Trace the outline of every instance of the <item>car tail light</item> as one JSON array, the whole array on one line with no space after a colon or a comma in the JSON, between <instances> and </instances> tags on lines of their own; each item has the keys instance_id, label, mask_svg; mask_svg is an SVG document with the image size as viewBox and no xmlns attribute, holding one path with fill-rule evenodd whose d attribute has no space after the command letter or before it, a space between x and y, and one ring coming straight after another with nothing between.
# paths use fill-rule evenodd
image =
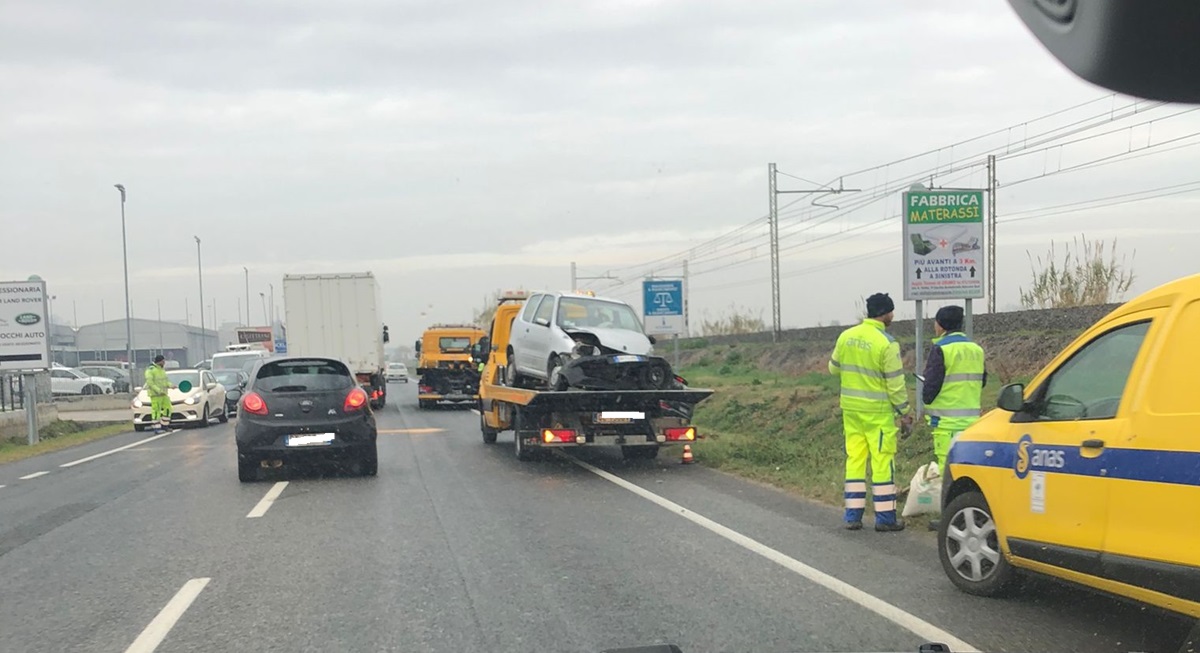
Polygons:
<instances>
[{"instance_id":1,"label":"car tail light","mask_svg":"<svg viewBox=\"0 0 1200 653\"><path fill-rule=\"evenodd\" d=\"M687 384L686 380L682 377L678 375L675 375L674 378L676 382L682 385L686 386Z\"/></svg>"},{"instance_id":2,"label":"car tail light","mask_svg":"<svg viewBox=\"0 0 1200 653\"><path fill-rule=\"evenodd\" d=\"M268 415L268 410L265 401L257 392L250 392L243 397L242 402L242 409L248 413L259 415Z\"/></svg>"},{"instance_id":3,"label":"car tail light","mask_svg":"<svg viewBox=\"0 0 1200 653\"><path fill-rule=\"evenodd\" d=\"M694 441L696 438L696 431L694 427L679 427L677 428L668 428L663 431L667 441Z\"/></svg>"},{"instance_id":4,"label":"car tail light","mask_svg":"<svg viewBox=\"0 0 1200 653\"><path fill-rule=\"evenodd\" d=\"M576 435L574 430L560 429L547 429L542 432L543 442L547 443L560 442L575 442Z\"/></svg>"},{"instance_id":5,"label":"car tail light","mask_svg":"<svg viewBox=\"0 0 1200 653\"><path fill-rule=\"evenodd\" d=\"M432 386L423 385L419 385L419 393L432 393L433 391Z\"/></svg>"},{"instance_id":6,"label":"car tail light","mask_svg":"<svg viewBox=\"0 0 1200 653\"><path fill-rule=\"evenodd\" d=\"M343 410L348 413L360 410L368 403L368 397L365 391L360 388L353 388L347 395L344 402Z\"/></svg>"}]
</instances>

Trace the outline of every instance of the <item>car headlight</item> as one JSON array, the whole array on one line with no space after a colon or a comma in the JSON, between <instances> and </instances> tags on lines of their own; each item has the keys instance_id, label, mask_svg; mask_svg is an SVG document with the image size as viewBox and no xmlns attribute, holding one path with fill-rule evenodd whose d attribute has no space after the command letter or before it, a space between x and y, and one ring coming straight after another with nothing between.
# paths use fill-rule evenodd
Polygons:
<instances>
[{"instance_id":1,"label":"car headlight","mask_svg":"<svg viewBox=\"0 0 1200 653\"><path fill-rule=\"evenodd\" d=\"M188 405L193 405L197 403L199 399L199 395L189 395L183 402Z\"/></svg>"}]
</instances>

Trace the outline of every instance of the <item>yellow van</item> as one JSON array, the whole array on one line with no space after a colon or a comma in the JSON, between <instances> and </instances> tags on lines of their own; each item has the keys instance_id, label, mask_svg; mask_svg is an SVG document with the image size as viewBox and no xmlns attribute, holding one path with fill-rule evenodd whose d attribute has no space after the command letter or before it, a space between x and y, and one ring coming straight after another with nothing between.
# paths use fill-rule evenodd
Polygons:
<instances>
[{"instance_id":1,"label":"yellow van","mask_svg":"<svg viewBox=\"0 0 1200 653\"><path fill-rule=\"evenodd\" d=\"M1200 619L1200 274L1159 286L1116 309L1087 330L1025 386L1016 383L1002 388L997 408L954 439L947 461L937 545L943 568L956 587L973 594L991 596L1012 588L1017 570L1041 573Z\"/></svg>"}]
</instances>

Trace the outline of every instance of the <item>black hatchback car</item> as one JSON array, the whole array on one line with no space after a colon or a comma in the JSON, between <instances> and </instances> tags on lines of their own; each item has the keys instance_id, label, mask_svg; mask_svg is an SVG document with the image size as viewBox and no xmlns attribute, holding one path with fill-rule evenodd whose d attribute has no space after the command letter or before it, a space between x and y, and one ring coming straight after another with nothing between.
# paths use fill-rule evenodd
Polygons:
<instances>
[{"instance_id":1,"label":"black hatchback car","mask_svg":"<svg viewBox=\"0 0 1200 653\"><path fill-rule=\"evenodd\" d=\"M359 472L365 476L376 476L378 466L376 421L369 405L369 398L347 366L338 360L318 357L264 359L254 367L241 401L235 430L239 481L246 482L257 481L259 469L302 459L343 463L357 463Z\"/></svg>"}]
</instances>

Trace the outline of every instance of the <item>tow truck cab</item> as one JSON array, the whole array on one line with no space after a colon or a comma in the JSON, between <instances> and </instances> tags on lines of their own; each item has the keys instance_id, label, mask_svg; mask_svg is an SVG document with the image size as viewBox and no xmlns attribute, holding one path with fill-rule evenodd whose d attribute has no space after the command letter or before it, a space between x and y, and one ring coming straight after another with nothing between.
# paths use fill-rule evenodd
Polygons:
<instances>
[{"instance_id":1,"label":"tow truck cab","mask_svg":"<svg viewBox=\"0 0 1200 653\"><path fill-rule=\"evenodd\" d=\"M430 408L441 402L473 402L478 399L479 377L478 363L474 355L477 344L484 336L484 331L473 325L454 325L442 324L429 327L414 345L418 355L418 400L420 408Z\"/></svg>"}]
</instances>

